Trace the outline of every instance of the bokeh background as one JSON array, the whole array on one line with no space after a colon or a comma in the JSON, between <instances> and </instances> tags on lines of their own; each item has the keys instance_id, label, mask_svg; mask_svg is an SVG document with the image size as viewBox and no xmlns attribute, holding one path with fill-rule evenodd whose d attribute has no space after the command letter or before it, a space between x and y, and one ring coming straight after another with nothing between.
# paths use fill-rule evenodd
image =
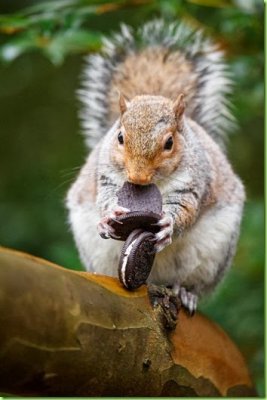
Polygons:
<instances>
[{"instance_id":1,"label":"bokeh background","mask_svg":"<svg viewBox=\"0 0 267 400\"><path fill-rule=\"evenodd\" d=\"M61 0L48 2L25 0L1 0L0 7L0 221L0 244L31 253L73 269L82 269L68 226L64 202L66 191L75 177L87 154L77 117L79 106L75 92L79 86L84 54L101 49L101 35L108 35L118 29L121 21L136 27L146 21L158 16L169 20L185 19L191 25L205 29L224 49L235 78L236 87L233 99L234 111L240 127L228 140L228 153L234 168L241 177L247 189L247 200L239 245L232 270L221 286L213 296L202 303L200 309L223 327L239 346L246 359L259 394L264 397L264 254L263 155L264 148L263 127L263 72L264 68L263 41L263 0L144 0L120 1Z\"/></svg>"}]
</instances>

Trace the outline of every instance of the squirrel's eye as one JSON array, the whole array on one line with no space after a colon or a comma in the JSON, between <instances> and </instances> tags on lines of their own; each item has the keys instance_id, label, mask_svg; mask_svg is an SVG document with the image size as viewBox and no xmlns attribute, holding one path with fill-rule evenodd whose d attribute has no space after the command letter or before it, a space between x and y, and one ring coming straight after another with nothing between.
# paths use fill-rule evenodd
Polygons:
<instances>
[{"instance_id":1,"label":"squirrel's eye","mask_svg":"<svg viewBox=\"0 0 267 400\"><path fill-rule=\"evenodd\" d=\"M173 138L171 135L167 140L164 145L164 150L171 150L173 145Z\"/></svg>"},{"instance_id":2,"label":"squirrel's eye","mask_svg":"<svg viewBox=\"0 0 267 400\"><path fill-rule=\"evenodd\" d=\"M124 140L122 132L120 131L118 134L118 142L122 145L124 142Z\"/></svg>"}]
</instances>

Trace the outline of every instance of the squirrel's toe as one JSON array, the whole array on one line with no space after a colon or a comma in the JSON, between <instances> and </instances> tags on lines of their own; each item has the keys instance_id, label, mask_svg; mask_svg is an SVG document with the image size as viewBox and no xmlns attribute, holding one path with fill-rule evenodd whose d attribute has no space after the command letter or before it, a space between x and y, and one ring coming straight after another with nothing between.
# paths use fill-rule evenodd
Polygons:
<instances>
[{"instance_id":1,"label":"squirrel's toe","mask_svg":"<svg viewBox=\"0 0 267 400\"><path fill-rule=\"evenodd\" d=\"M193 316L197 308L198 298L199 297L195 294L189 291L185 288L184 287L180 287L179 293L179 297L181 301L184 308L186 309L190 316Z\"/></svg>"}]
</instances>

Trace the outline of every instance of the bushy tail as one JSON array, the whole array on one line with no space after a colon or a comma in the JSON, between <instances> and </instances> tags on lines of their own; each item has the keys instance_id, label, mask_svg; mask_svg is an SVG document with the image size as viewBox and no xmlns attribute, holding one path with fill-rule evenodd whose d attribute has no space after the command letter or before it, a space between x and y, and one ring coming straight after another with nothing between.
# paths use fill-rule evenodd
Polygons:
<instances>
[{"instance_id":1,"label":"bushy tail","mask_svg":"<svg viewBox=\"0 0 267 400\"><path fill-rule=\"evenodd\" d=\"M235 121L230 111L231 106L228 98L232 91L232 82L229 70L223 59L223 54L211 40L206 38L202 31L195 30L183 22L168 24L161 20L156 20L146 24L135 32L130 27L122 25L120 33L114 34L110 39L104 38L102 54L92 55L87 58L83 76L82 87L78 93L83 105L81 113L82 122L89 147L93 147L106 132L118 115L118 90L131 99L134 95L143 94L160 94L175 99L181 91L185 93L187 104L187 114L201 125L216 140L221 143L226 133L234 127Z\"/></svg>"}]
</instances>

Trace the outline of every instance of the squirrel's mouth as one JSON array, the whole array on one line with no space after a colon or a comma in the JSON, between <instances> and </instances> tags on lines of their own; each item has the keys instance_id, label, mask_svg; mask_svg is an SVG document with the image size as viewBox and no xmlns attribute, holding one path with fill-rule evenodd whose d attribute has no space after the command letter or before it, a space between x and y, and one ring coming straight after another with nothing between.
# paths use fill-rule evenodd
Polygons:
<instances>
[{"instance_id":1,"label":"squirrel's mouth","mask_svg":"<svg viewBox=\"0 0 267 400\"><path fill-rule=\"evenodd\" d=\"M130 183L137 185L146 186L152 183L152 177L151 179L135 178L134 179L130 177L127 177L127 181Z\"/></svg>"},{"instance_id":2,"label":"squirrel's mouth","mask_svg":"<svg viewBox=\"0 0 267 400\"><path fill-rule=\"evenodd\" d=\"M136 185L140 185L144 186L148 185L152 183L153 175L140 172L136 172L138 173L127 173L127 181L131 183Z\"/></svg>"}]
</instances>

